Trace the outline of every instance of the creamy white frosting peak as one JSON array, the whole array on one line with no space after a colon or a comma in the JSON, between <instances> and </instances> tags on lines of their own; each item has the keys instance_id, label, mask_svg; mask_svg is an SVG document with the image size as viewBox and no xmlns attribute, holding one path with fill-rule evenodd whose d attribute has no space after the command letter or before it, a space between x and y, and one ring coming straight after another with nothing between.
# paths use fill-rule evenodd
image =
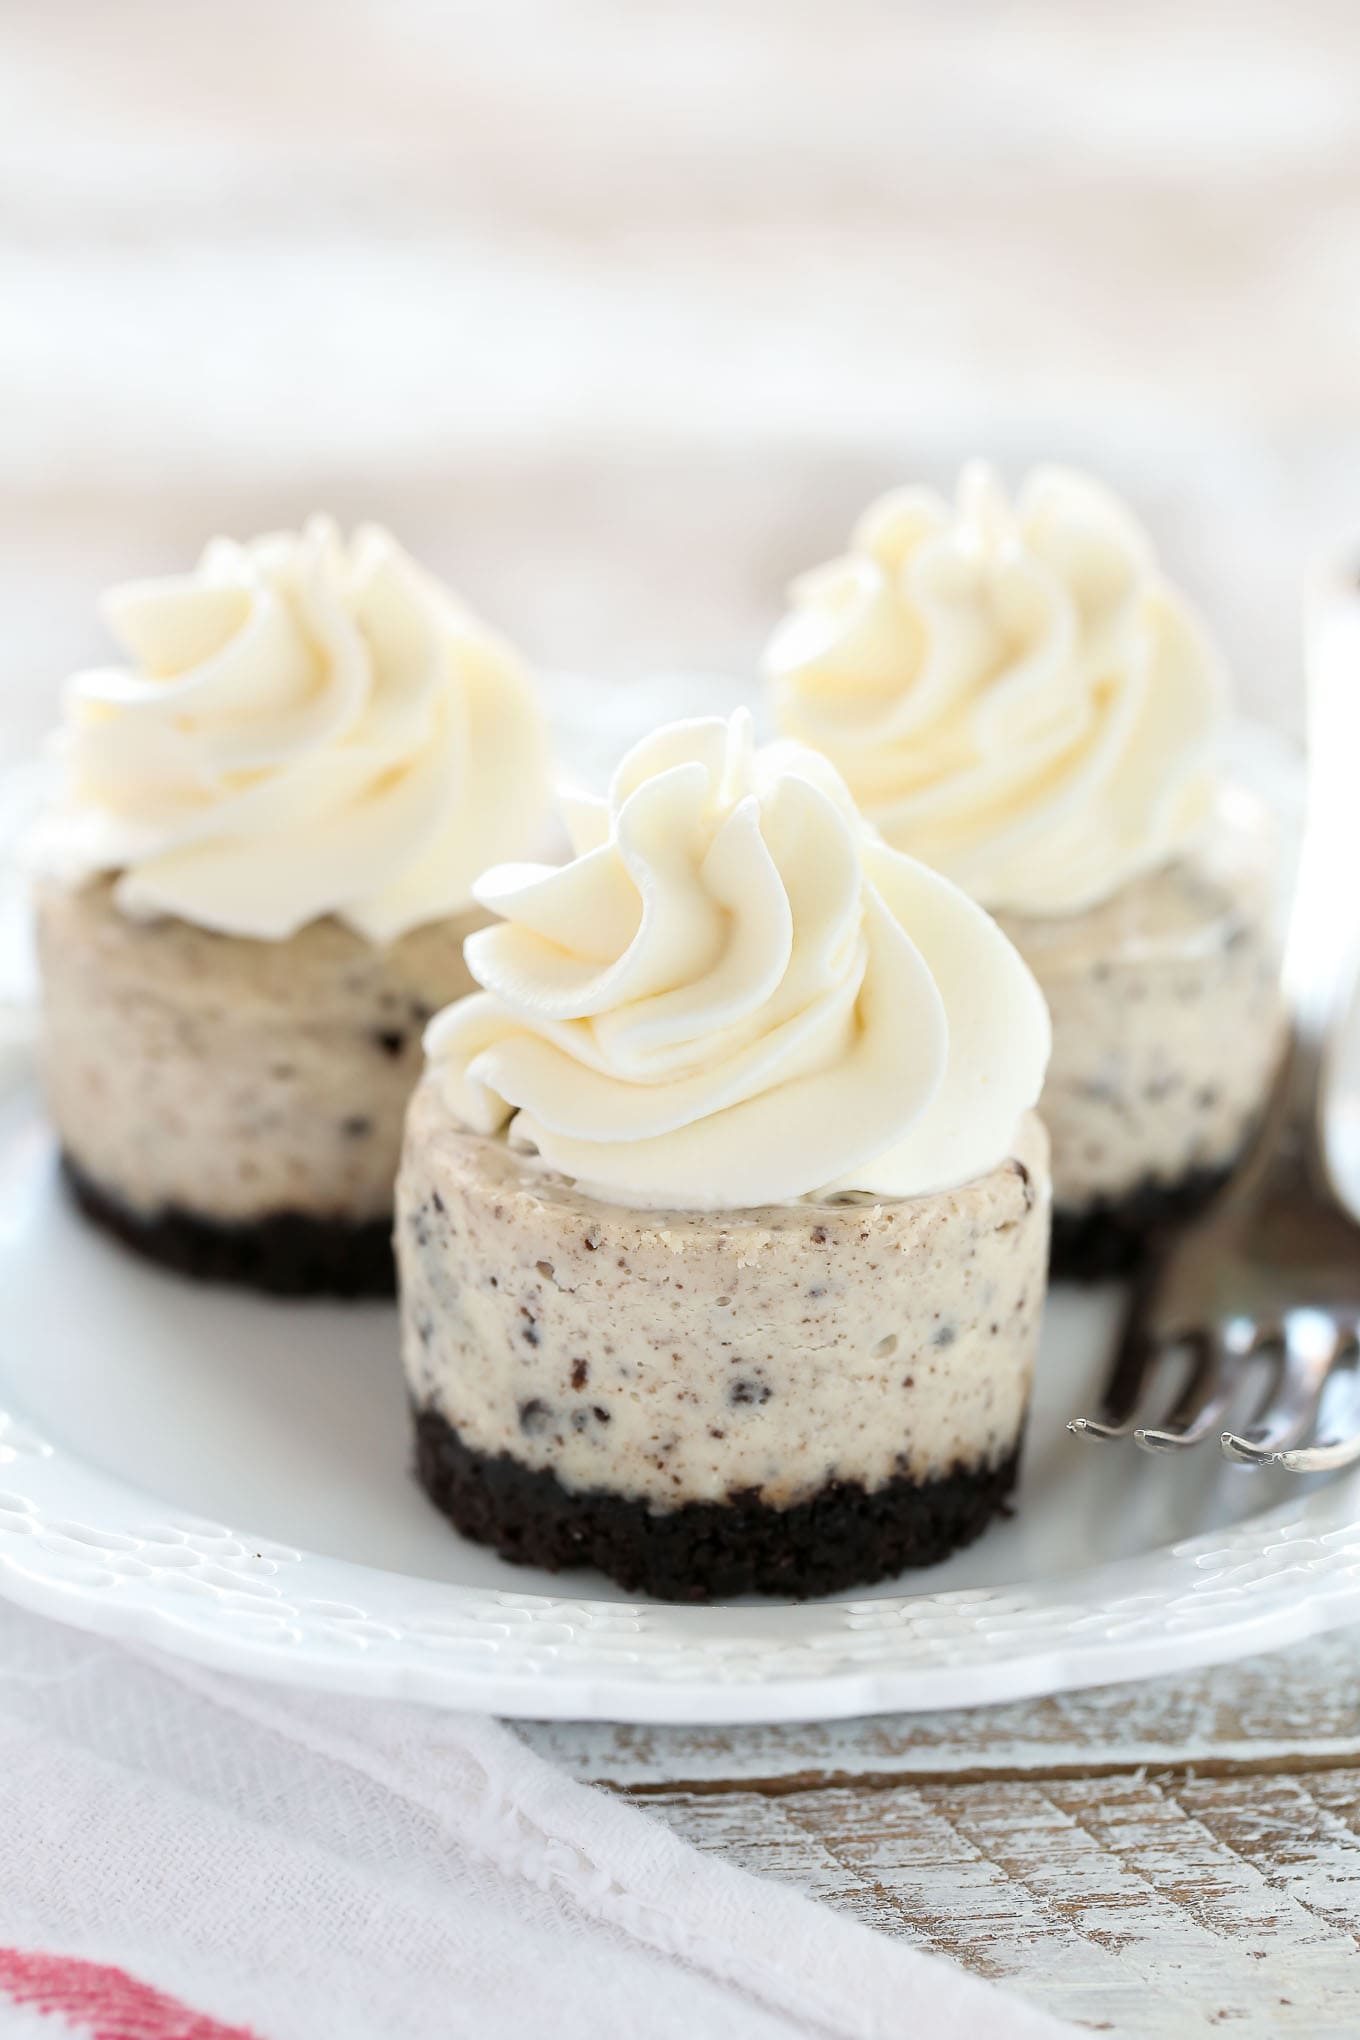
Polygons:
<instances>
[{"instance_id":1,"label":"creamy white frosting peak","mask_svg":"<svg viewBox=\"0 0 1360 2040\"><path fill-rule=\"evenodd\" d=\"M927 490L903 489L877 501L855 527L848 556L803 577L792 589L792 610L771 639L766 662L776 716L783 731L823 751L839 768L864 812L890 842L942 870L988 907L1046 915L1078 912L1178 854L1204 826L1212 804L1226 689L1218 654L1187 602L1160 576L1147 535L1114 496L1081 474L1051 466L1033 471L1012 506L992 470L977 462L964 469L953 505Z\"/></svg>"},{"instance_id":2,"label":"creamy white frosting peak","mask_svg":"<svg viewBox=\"0 0 1360 2040\"><path fill-rule=\"evenodd\" d=\"M874 838L826 760L790 743L756 750L747 714L672 724L644 740L620 764L606 800L574 802L567 816L576 855L562 868L516 865L487 873L476 897L503 920L468 939L465 959L482 988L432 1021L426 1043L451 1110L475 1132L499 1131L604 1201L674 1208L740 1208L850 1189L890 1196L919 1195L970 1180L1004 1160L1022 1114L1037 1100L1050 1045L1046 1007L1028 968L988 916L946 880Z\"/></svg>"},{"instance_id":3,"label":"creamy white frosting peak","mask_svg":"<svg viewBox=\"0 0 1360 2040\"><path fill-rule=\"evenodd\" d=\"M116 871L118 903L131 914L169 914L230 934L280 940L330 913L380 942L467 906L476 875L490 862L537 847L549 803L545 728L531 682L516 655L376 527L362 527L347 545L330 519L314 518L301 533L210 543L192 575L127 584L107 596L104 611L128 665L80 673L69 683L59 747L65 767L65 794L34 845L38 865L71 882Z\"/></svg>"}]
</instances>

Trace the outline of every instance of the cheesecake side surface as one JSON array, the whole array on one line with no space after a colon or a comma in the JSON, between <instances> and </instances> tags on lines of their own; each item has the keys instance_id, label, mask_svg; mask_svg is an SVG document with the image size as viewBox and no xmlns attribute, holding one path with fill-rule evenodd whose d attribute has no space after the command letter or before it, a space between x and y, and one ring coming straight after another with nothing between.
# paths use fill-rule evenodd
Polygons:
<instances>
[{"instance_id":1,"label":"cheesecake side surface","mask_svg":"<svg viewBox=\"0 0 1360 2040\"><path fill-rule=\"evenodd\" d=\"M46 881L37 888L37 929L44 1009L42 1062L45 1090L69 1170L86 1207L134 1246L192 1272L253 1281L255 1263L264 1287L308 1287L303 1261L325 1262L328 1233L337 1275L356 1251L375 1265L360 1287L392 1287L390 1251L383 1264L405 1105L421 1069L421 1030L430 1013L469 986L460 946L472 919L433 923L377 946L328 917L282 942L219 935L174 918L135 919L117 908L110 880L73 888Z\"/></svg>"},{"instance_id":2,"label":"cheesecake side surface","mask_svg":"<svg viewBox=\"0 0 1360 2040\"><path fill-rule=\"evenodd\" d=\"M832 1200L729 1213L638 1212L596 1201L491 1136L468 1133L450 1117L433 1079L413 1099L398 1190L397 1247L403 1298L403 1358L419 1431L419 1471L437 1502L465 1529L514 1556L551 1564L602 1562L628 1585L687 1599L716 1591L823 1591L936 1558L982 1528L1011 1487L1038 1340L1048 1242L1046 1136L1030 1115L1005 1163L961 1189L900 1201ZM543 1481L553 1482L557 1507L548 1511Z\"/></svg>"},{"instance_id":3,"label":"cheesecake side surface","mask_svg":"<svg viewBox=\"0 0 1360 2040\"><path fill-rule=\"evenodd\" d=\"M1053 1049L1041 1105L1052 1146L1056 1272L1101 1275L1127 1267L1151 1232L1192 1215L1230 1172L1259 1121L1283 1047L1277 871L1273 853L1253 822L1221 827L1201 851L1144 876L1084 915L1054 919L1002 915L1001 924L1031 967L1046 996L1053 1022Z\"/></svg>"}]
</instances>

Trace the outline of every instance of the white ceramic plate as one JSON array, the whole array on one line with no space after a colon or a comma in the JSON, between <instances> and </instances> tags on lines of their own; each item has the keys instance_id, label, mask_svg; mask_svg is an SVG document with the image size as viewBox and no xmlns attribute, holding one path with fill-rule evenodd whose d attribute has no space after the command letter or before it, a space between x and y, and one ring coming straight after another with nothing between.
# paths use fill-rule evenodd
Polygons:
<instances>
[{"instance_id":1,"label":"white ceramic plate","mask_svg":"<svg viewBox=\"0 0 1360 2040\"><path fill-rule=\"evenodd\" d=\"M17 896L0 875L0 1157L0 1592L69 1622L247 1674L514 1715L692 1722L798 1719L987 1702L1174 1670L1286 1643L1360 1616L1360 1475L1308 1489L1227 1466L1211 1451L1177 1462L1079 1444L1063 1430L1065 1417L1089 1406L1102 1374L1119 1300L1114 1292L1057 1292L1050 1304L1017 1514L947 1565L841 1602L684 1609L629 1602L597 1575L564 1579L513 1568L455 1536L408 1477L407 1417L391 1307L275 1303L192 1285L136 1263L68 1209L22 1047L27 997ZM564 746L583 773L667 709L723 706L723 682L686 680L602 697L576 682ZM1276 745L1257 743L1253 773L1286 805L1297 776ZM0 839L23 819L25 781L0 778Z\"/></svg>"},{"instance_id":2,"label":"white ceramic plate","mask_svg":"<svg viewBox=\"0 0 1360 2040\"><path fill-rule=\"evenodd\" d=\"M1115 1307L1113 1293L1058 1293L1051 1306L1018 1514L943 1568L843 1602L684 1609L630 1603L597 1576L566 1581L512 1568L453 1535L408 1477L407 1419L391 1307L273 1303L196 1286L132 1261L69 1210L56 1179L53 1145L30 1084L16 1081L0 1106L0 1587L16 1601L81 1625L243 1673L510 1714L698 1722L800 1718L991 1701L1185 1667L1287 1642L1360 1614L1360 1482L1351 1477L1305 1494L1200 1455L1192 1464L1079 1445L1062 1427L1098 1382Z\"/></svg>"}]
</instances>

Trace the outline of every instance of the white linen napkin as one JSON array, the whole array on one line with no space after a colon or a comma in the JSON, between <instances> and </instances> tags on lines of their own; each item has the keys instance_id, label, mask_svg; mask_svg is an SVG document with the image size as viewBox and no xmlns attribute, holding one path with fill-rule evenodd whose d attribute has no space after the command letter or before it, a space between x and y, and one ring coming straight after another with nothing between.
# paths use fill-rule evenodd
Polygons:
<instances>
[{"instance_id":1,"label":"white linen napkin","mask_svg":"<svg viewBox=\"0 0 1360 2040\"><path fill-rule=\"evenodd\" d=\"M563 1776L499 1723L396 1703L378 1704L257 1684L125 1649L0 1605L0 2034L66 2040L406 2040L406 2036L575 2040L787 2040L787 2036L967 2036L967 2040L1045 2040L1074 2030L952 1967L679 1841L659 1820Z\"/></svg>"}]
</instances>

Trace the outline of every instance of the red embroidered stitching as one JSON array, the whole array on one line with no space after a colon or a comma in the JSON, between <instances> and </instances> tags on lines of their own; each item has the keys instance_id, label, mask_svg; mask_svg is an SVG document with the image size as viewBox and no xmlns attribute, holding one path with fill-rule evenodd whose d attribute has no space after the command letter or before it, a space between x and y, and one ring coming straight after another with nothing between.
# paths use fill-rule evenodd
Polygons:
<instances>
[{"instance_id":1,"label":"red embroidered stitching","mask_svg":"<svg viewBox=\"0 0 1360 2040\"><path fill-rule=\"evenodd\" d=\"M195 2010L115 1966L90 1962L73 1957L0 1947L0 1991L15 2004L60 2016L69 2024L84 2026L92 2040L260 2040L260 2036L244 2026L228 2025Z\"/></svg>"}]
</instances>

